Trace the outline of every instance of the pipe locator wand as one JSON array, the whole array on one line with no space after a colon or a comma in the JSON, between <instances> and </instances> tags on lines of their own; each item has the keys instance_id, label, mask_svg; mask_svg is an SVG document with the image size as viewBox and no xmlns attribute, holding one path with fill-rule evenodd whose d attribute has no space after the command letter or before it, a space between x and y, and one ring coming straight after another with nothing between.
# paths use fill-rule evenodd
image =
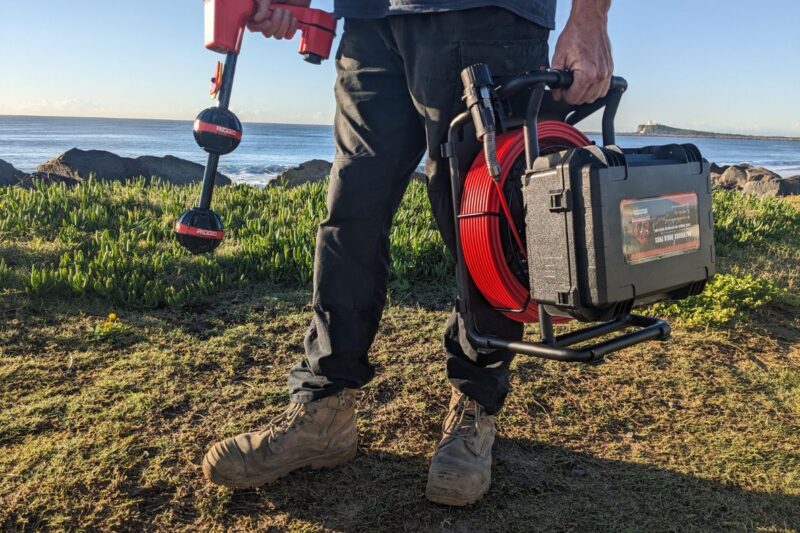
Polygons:
<instances>
[{"instance_id":1,"label":"pipe locator wand","mask_svg":"<svg viewBox=\"0 0 800 533\"><path fill-rule=\"evenodd\" d=\"M205 10L205 45L207 49L226 55L224 65L218 61L210 94L218 100L217 105L201 112L194 123L194 137L199 146L209 154L202 184L201 194L198 205L181 216L175 224L175 231L180 244L194 254L208 253L217 248L224 237L223 220L210 208L220 157L234 151L242 141L243 129L240 120L229 108L238 56L240 52L245 28L255 9L255 2L251 0L204 0ZM332 14L316 9L280 4L281 9L289 9L298 21L298 28L301 33L299 52L308 63L318 64L329 57L336 28L336 22Z\"/></svg>"}]
</instances>

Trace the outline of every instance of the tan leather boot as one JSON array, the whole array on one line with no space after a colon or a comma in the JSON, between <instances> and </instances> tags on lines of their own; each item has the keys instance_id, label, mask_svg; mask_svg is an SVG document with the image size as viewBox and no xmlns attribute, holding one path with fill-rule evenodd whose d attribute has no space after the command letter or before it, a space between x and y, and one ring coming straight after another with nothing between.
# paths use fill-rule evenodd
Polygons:
<instances>
[{"instance_id":1,"label":"tan leather boot","mask_svg":"<svg viewBox=\"0 0 800 533\"><path fill-rule=\"evenodd\" d=\"M436 503L454 506L465 506L478 501L490 488L492 459L491 451L495 435L495 417L487 415L481 406L457 390L453 389L449 412L443 425L443 437L435 451L430 465L426 493L427 498Z\"/></svg>"},{"instance_id":2,"label":"tan leather boot","mask_svg":"<svg viewBox=\"0 0 800 533\"><path fill-rule=\"evenodd\" d=\"M236 488L250 488L270 483L299 468L310 466L314 469L333 467L351 460L356 456L357 440L354 403L356 390L346 389L336 395L304 404L291 403L285 412L277 417L262 431L243 434L215 443L203 458L202 467L205 477L213 483Z\"/></svg>"}]
</instances>

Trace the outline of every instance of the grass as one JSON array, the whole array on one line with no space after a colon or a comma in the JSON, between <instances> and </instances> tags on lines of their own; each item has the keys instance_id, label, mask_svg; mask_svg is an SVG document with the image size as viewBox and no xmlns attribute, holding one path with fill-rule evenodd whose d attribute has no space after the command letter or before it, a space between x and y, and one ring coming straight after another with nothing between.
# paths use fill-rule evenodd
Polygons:
<instances>
[{"instance_id":1,"label":"grass","mask_svg":"<svg viewBox=\"0 0 800 533\"><path fill-rule=\"evenodd\" d=\"M326 185L322 182L297 188L274 187L266 191L246 186L218 188L214 205L223 215L229 236L214 257L190 257L175 241L172 228L175 220L199 195L199 186L185 187L157 183L148 186L141 180L126 184L91 181L69 189L64 183L30 190L18 188L0 188L0 234L6 243L7 263L0 263L0 288L19 289L30 295L95 296L128 308L179 307L196 303L226 289L241 288L264 281L293 286L305 286L311 278L316 227L325 210ZM429 213L427 195L424 188L415 183L398 215L392 234L395 255L393 285L404 286L422 282L440 284L449 280L452 264Z\"/></svg>"},{"instance_id":2,"label":"grass","mask_svg":"<svg viewBox=\"0 0 800 533\"><path fill-rule=\"evenodd\" d=\"M214 260L188 257L168 240L171 219L197 193L194 189L91 184L86 191L46 187L38 192L0 191L0 501L0 530L294 530L418 530L793 531L800 528L800 271L799 218L779 200L755 201L732 192L715 192L720 276L701 297L659 309L673 319L674 339L625 350L600 367L569 366L519 357L514 363L513 392L499 417L493 485L487 499L468 509L451 509L430 504L423 498L427 462L438 438L448 396L440 338L453 293L439 240L434 238L422 186L412 185L395 229L393 291L371 356L379 374L359 396L359 455L353 463L331 471L302 471L261 490L233 491L207 485L198 464L210 441L265 424L286 402L285 370L302 356L302 339L310 314L306 251L325 196L320 185L265 192L237 186L218 196L230 227L241 226ZM32 272L53 272L46 285L34 287ZM121 295L103 290L104 278L127 288ZM279 199L296 211L281 214ZM143 289L152 280L162 281L159 289ZM280 226L290 215L296 224L290 228ZM80 271L89 281L72 283Z\"/></svg>"}]
</instances>

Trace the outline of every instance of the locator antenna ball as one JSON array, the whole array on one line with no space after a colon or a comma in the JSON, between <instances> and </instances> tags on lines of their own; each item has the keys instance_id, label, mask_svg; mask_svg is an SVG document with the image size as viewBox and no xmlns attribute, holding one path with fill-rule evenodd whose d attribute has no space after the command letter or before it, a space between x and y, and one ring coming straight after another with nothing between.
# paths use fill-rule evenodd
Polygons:
<instances>
[{"instance_id":1,"label":"locator antenna ball","mask_svg":"<svg viewBox=\"0 0 800 533\"><path fill-rule=\"evenodd\" d=\"M204 173L200 198L197 206L181 215L175 224L175 232L179 243L193 254L209 253L216 249L224 237L225 232L222 218L210 208L220 157L232 153L239 145L243 136L243 128L239 119L229 108L237 62L241 47L245 27L255 8L254 0L204 0L205 18L205 45L207 49L226 55L224 66L218 62L212 82L211 96L218 99L217 105L202 111L195 120L193 130L196 143L209 154ZM297 20L301 35L299 52L306 62L318 64L329 57L336 30L336 21L331 13L316 9L280 4L281 9L288 9Z\"/></svg>"}]
</instances>

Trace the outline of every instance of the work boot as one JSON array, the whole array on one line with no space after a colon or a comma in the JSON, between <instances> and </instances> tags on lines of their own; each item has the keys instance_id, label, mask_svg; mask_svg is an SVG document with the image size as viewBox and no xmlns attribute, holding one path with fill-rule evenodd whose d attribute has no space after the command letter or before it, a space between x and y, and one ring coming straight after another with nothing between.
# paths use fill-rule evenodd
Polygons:
<instances>
[{"instance_id":1,"label":"work boot","mask_svg":"<svg viewBox=\"0 0 800 533\"><path fill-rule=\"evenodd\" d=\"M250 488L270 483L297 469L308 466L314 469L332 467L351 461L356 456L357 440L354 403L356 390L346 389L337 394L304 404L292 403L283 413L272 420L264 430L240 435L215 443L203 458L202 467L205 477L213 483L236 488Z\"/></svg>"},{"instance_id":2,"label":"work boot","mask_svg":"<svg viewBox=\"0 0 800 533\"><path fill-rule=\"evenodd\" d=\"M427 498L436 503L454 506L465 506L478 501L488 490L490 485L492 460L491 451L495 435L495 423L494 416L487 415L481 406L456 389L453 389L449 410L443 426L443 436L434 453L429 471L426 493Z\"/></svg>"}]
</instances>

